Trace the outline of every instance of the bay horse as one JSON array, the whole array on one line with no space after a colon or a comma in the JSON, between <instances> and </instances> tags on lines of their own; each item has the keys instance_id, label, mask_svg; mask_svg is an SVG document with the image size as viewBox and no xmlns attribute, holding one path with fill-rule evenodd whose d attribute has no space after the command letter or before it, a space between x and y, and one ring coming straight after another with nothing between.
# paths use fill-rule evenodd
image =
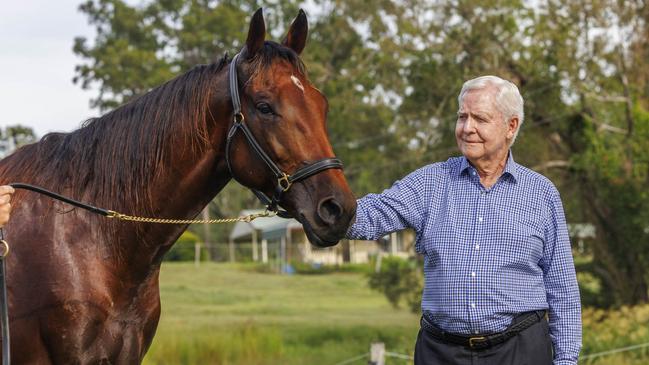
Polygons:
<instances>
[{"instance_id":1,"label":"bay horse","mask_svg":"<svg viewBox=\"0 0 649 365\"><path fill-rule=\"evenodd\" d=\"M294 20L281 44L265 40L265 22L260 8L251 19L245 45L234 62L226 56L212 64L199 66L101 117L89 120L79 129L70 133L50 133L37 143L23 147L0 162L0 183L21 182L40 186L81 201L127 214L171 218L194 218L232 178L271 197L278 190L276 177L242 133L234 134L226 149L227 135L236 118L228 84L229 64L237 75L235 86L241 95L241 118L267 156L283 171L292 172L334 155L326 131L327 100L309 81L299 56L306 44L308 25L303 10ZM157 225L110 220L30 192L19 191L14 195L12 216L4 234L13 249L7 259L7 271L13 364L132 364L141 362L154 337L160 315L159 274L162 258L185 229L187 225ZM324 247L336 244L345 234L355 214L355 199L340 168L331 168L294 183L281 197L280 205L303 224L309 240L315 245Z\"/></svg>"}]
</instances>

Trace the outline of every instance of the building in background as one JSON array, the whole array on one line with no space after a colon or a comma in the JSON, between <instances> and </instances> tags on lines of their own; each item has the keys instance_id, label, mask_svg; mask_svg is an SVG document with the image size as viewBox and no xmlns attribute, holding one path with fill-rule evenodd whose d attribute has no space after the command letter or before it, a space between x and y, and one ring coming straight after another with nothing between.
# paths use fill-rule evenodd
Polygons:
<instances>
[{"instance_id":1,"label":"building in background","mask_svg":"<svg viewBox=\"0 0 649 365\"><path fill-rule=\"evenodd\" d=\"M371 257L381 254L396 255L406 257L414 255L414 232L408 230L393 233L375 241L353 240L343 240L337 245L327 248L318 248L310 244L301 224L294 219L286 219L275 216L268 218L258 219L251 222L237 222L229 235L229 251L230 261L241 261L250 260L266 263L270 261L279 261L283 268L289 262L297 261L305 263L333 265L347 263L368 263ZM257 210L243 210L241 216L262 212Z\"/></svg>"}]
</instances>

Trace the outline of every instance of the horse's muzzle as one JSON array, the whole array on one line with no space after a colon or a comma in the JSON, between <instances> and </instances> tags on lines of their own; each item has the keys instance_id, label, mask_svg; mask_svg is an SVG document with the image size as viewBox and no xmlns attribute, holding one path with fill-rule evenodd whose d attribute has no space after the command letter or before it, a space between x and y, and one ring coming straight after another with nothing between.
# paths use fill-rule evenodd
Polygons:
<instances>
[{"instance_id":1,"label":"horse's muzzle","mask_svg":"<svg viewBox=\"0 0 649 365\"><path fill-rule=\"evenodd\" d=\"M332 196L321 199L318 203L312 219L308 219L303 213L299 213L299 219L303 226L308 239L314 245L318 247L328 247L336 245L345 235L353 221L356 209L356 201L352 200L346 204L342 201Z\"/></svg>"}]
</instances>

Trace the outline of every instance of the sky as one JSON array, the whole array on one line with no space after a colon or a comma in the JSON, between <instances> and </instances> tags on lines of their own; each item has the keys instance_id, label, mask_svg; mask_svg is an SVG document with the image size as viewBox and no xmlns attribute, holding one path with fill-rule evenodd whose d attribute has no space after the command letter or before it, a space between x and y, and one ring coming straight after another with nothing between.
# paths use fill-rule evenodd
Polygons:
<instances>
[{"instance_id":1,"label":"sky","mask_svg":"<svg viewBox=\"0 0 649 365\"><path fill-rule=\"evenodd\" d=\"M83 91L80 86L72 83L75 66L83 61L72 53L74 37L85 36L91 40L95 31L88 25L85 16L77 10L80 0L28 0L20 1L0 0L1 9L0 18L0 118L0 127L18 124L32 127L39 137L49 132L56 131L68 132L78 128L83 121L91 117L97 116L99 112L90 108L89 100L97 95L97 90Z\"/></svg>"}]
</instances>

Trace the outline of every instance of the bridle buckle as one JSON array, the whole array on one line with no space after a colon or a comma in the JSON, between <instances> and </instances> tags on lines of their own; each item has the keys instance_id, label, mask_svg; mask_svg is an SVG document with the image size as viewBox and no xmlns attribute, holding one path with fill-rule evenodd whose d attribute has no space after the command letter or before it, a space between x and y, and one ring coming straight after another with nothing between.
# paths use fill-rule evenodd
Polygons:
<instances>
[{"instance_id":1,"label":"bridle buckle","mask_svg":"<svg viewBox=\"0 0 649 365\"><path fill-rule=\"evenodd\" d=\"M234 114L233 119L235 124L238 124L243 123L243 122L245 119L244 115L240 112L238 112Z\"/></svg>"},{"instance_id":2,"label":"bridle buckle","mask_svg":"<svg viewBox=\"0 0 649 365\"><path fill-rule=\"evenodd\" d=\"M283 175L277 179L279 188L283 191L281 192L287 192L290 188L292 185L292 181L291 183L289 174L283 173Z\"/></svg>"}]
</instances>

